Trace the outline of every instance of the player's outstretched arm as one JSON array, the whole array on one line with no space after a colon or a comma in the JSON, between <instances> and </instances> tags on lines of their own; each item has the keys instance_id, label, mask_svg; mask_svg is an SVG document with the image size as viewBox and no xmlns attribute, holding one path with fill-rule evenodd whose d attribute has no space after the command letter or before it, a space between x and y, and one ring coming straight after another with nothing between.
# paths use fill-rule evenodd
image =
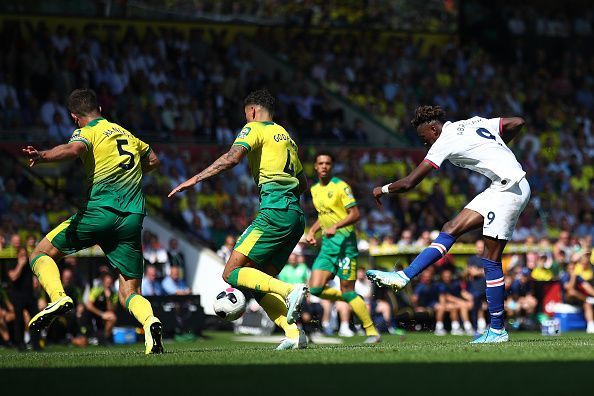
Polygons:
<instances>
[{"instance_id":1,"label":"player's outstretched arm","mask_svg":"<svg viewBox=\"0 0 594 396\"><path fill-rule=\"evenodd\" d=\"M247 153L247 149L242 146L237 145L233 145L228 152L221 156L208 167L198 174L187 180L176 187L167 196L171 197L177 193L185 190L200 182L227 170L237 165Z\"/></svg>"},{"instance_id":2,"label":"player's outstretched arm","mask_svg":"<svg viewBox=\"0 0 594 396\"><path fill-rule=\"evenodd\" d=\"M423 161L407 176L392 183L382 186L375 187L373 190L373 194L377 204L381 206L381 202L380 199L382 195L407 192L416 186L435 168L425 161Z\"/></svg>"},{"instance_id":3,"label":"player's outstretched arm","mask_svg":"<svg viewBox=\"0 0 594 396\"><path fill-rule=\"evenodd\" d=\"M86 147L84 143L76 141L73 142L57 146L49 150L39 151L32 146L28 146L21 151L29 157L29 166L32 167L36 164L42 162L56 162L76 158L86 151Z\"/></svg>"},{"instance_id":4,"label":"player's outstretched arm","mask_svg":"<svg viewBox=\"0 0 594 396\"><path fill-rule=\"evenodd\" d=\"M506 144L515 138L525 124L525 120L520 117L513 117L509 118L501 118L501 129L500 133L502 138Z\"/></svg>"},{"instance_id":5,"label":"player's outstretched arm","mask_svg":"<svg viewBox=\"0 0 594 396\"><path fill-rule=\"evenodd\" d=\"M152 149L148 156L146 156L142 159L141 164L142 169L143 173L148 173L152 171L157 168L160 164L160 160Z\"/></svg>"}]
</instances>

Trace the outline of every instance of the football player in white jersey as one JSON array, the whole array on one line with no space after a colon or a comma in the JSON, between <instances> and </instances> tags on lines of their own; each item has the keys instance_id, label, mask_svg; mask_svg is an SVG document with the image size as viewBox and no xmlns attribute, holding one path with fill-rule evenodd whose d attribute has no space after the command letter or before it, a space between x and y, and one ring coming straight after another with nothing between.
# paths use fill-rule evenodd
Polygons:
<instances>
[{"instance_id":1,"label":"football player in white jersey","mask_svg":"<svg viewBox=\"0 0 594 396\"><path fill-rule=\"evenodd\" d=\"M504 328L504 277L501 264L502 253L512 234L519 216L529 201L530 187L523 170L513 153L506 144L514 138L524 125L524 120L520 117L487 119L479 117L447 123L445 111L440 106L422 106L416 109L412 124L429 150L424 160L407 176L392 183L374 188L373 195L380 206L380 198L384 195L409 191L422 181L434 169L439 169L444 160L448 160L456 166L466 168L482 174L492 180L490 186L476 197L453 219L444 224L439 235L430 246L421 252L404 271L388 272L373 270L367 271L367 277L379 286L391 287L398 292L414 277L446 254L458 237L465 233L482 227L485 249L482 260L485 271L487 304L491 318L490 327L472 343L483 343L506 342L509 338Z\"/></svg>"}]
</instances>

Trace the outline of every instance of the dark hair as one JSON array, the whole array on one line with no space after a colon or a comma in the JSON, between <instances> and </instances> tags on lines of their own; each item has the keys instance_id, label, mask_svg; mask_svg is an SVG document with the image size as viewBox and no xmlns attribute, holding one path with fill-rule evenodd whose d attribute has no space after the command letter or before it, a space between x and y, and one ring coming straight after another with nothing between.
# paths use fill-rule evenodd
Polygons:
<instances>
[{"instance_id":1,"label":"dark hair","mask_svg":"<svg viewBox=\"0 0 594 396\"><path fill-rule=\"evenodd\" d=\"M80 116L85 116L95 112L99 112L99 111L96 93L93 90L85 88L86 89L77 89L72 92L69 96L67 102L67 106L70 112Z\"/></svg>"},{"instance_id":2,"label":"dark hair","mask_svg":"<svg viewBox=\"0 0 594 396\"><path fill-rule=\"evenodd\" d=\"M416 129L419 126L425 123L430 123L434 121L438 121L442 123L446 122L446 114L444 110L439 106L420 106L416 108L414 117L411 122L412 126Z\"/></svg>"},{"instance_id":3,"label":"dark hair","mask_svg":"<svg viewBox=\"0 0 594 396\"><path fill-rule=\"evenodd\" d=\"M259 105L266 109L272 116L274 113L274 108L275 100L271 93L265 88L259 90L253 91L245 98L244 103L244 107L250 105Z\"/></svg>"},{"instance_id":4,"label":"dark hair","mask_svg":"<svg viewBox=\"0 0 594 396\"><path fill-rule=\"evenodd\" d=\"M336 162L335 161L334 155L327 151L320 151L316 153L315 158L315 162L317 162L318 157L321 156L327 156L331 158L332 162Z\"/></svg>"}]
</instances>

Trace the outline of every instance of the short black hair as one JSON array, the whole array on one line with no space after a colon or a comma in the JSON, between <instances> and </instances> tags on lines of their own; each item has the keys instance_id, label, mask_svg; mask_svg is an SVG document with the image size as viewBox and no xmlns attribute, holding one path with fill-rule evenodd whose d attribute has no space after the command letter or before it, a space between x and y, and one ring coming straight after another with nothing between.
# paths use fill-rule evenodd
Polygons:
<instances>
[{"instance_id":1,"label":"short black hair","mask_svg":"<svg viewBox=\"0 0 594 396\"><path fill-rule=\"evenodd\" d=\"M263 107L273 116L274 112L275 99L271 93L265 88L263 89L253 91L245 98L244 102L244 106L254 105L258 105Z\"/></svg>"},{"instance_id":2,"label":"short black hair","mask_svg":"<svg viewBox=\"0 0 594 396\"><path fill-rule=\"evenodd\" d=\"M333 154L328 151L320 151L316 153L314 160L314 162L317 162L318 157L322 156L326 156L330 157L333 163L335 162L335 159Z\"/></svg>"},{"instance_id":3,"label":"short black hair","mask_svg":"<svg viewBox=\"0 0 594 396\"><path fill-rule=\"evenodd\" d=\"M86 88L82 89L75 89L69 96L67 102L67 106L70 112L75 114L79 116L86 116L95 112L99 112L99 108L96 93L91 89Z\"/></svg>"},{"instance_id":4,"label":"short black hair","mask_svg":"<svg viewBox=\"0 0 594 396\"><path fill-rule=\"evenodd\" d=\"M416 129L419 126L425 123L430 123L434 121L438 121L442 123L446 122L446 114L442 107L438 106L419 106L415 111L414 117L411 121L412 126Z\"/></svg>"}]
</instances>

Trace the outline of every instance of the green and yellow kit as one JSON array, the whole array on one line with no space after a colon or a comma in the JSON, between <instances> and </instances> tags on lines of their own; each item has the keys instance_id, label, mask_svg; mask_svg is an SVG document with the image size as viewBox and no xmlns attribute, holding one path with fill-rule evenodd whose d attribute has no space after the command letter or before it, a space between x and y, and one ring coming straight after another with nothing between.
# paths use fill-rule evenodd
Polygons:
<instances>
[{"instance_id":1,"label":"green and yellow kit","mask_svg":"<svg viewBox=\"0 0 594 396\"><path fill-rule=\"evenodd\" d=\"M252 223L239 238L234 249L249 258L260 267L271 263L280 270L285 265L290 254L303 235L305 224L304 215L299 203L299 182L298 177L304 170L298 157L297 146L288 133L281 125L271 122L250 122L241 130L233 144L244 148L248 151L247 156L249 166L254 180L259 189L260 197L260 211Z\"/></svg>"},{"instance_id":2,"label":"green and yellow kit","mask_svg":"<svg viewBox=\"0 0 594 396\"><path fill-rule=\"evenodd\" d=\"M151 148L144 142L122 127L101 117L90 122L82 128L75 130L68 143L81 142L86 146L86 150L81 156L88 184L86 203L78 212L52 230L46 237L61 252L69 254L97 244L102 248L112 266L128 277L143 278L143 262L141 240L142 225L145 214L145 201L141 186L142 172L141 160L150 154Z\"/></svg>"},{"instance_id":3,"label":"green and yellow kit","mask_svg":"<svg viewBox=\"0 0 594 396\"><path fill-rule=\"evenodd\" d=\"M311 269L328 271L344 280L355 280L358 252L354 224L338 229L335 235L328 238L323 234L321 249ZM317 183L311 187L311 192L314 206L316 209L322 230L330 227L347 217L348 209L357 205L356 201L348 184L337 177L333 177L328 184L324 185Z\"/></svg>"}]
</instances>

